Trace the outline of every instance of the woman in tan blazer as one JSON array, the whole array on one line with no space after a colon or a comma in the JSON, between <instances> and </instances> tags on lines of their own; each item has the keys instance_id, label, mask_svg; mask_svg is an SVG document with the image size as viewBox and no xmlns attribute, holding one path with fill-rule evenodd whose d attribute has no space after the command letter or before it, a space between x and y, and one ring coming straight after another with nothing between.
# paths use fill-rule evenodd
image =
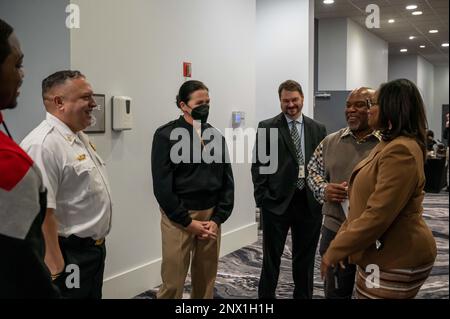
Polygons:
<instances>
[{"instance_id":1,"label":"woman in tan blazer","mask_svg":"<svg viewBox=\"0 0 450 319\"><path fill-rule=\"evenodd\" d=\"M356 166L351 176L349 190L349 212L348 219L342 226L323 257L320 271L324 275L331 265L336 265L347 258L349 262L358 266L356 292L356 298L390 298L394 299L414 298L431 271L436 255L436 243L430 230L422 217L425 179L424 172L424 162L426 154L426 134L427 122L422 98L417 88L411 81L402 79L383 84L376 93L374 101L369 101L369 125L381 132L384 139L373 150L368 157Z\"/></svg>"}]
</instances>

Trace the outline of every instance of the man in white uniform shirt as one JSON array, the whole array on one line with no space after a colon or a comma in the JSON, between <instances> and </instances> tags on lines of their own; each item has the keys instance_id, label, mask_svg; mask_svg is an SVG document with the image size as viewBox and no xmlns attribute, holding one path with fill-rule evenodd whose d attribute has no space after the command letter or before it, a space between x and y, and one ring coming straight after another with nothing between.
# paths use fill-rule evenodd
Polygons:
<instances>
[{"instance_id":1,"label":"man in white uniform shirt","mask_svg":"<svg viewBox=\"0 0 450 319\"><path fill-rule=\"evenodd\" d=\"M61 290L65 298L86 298L101 299L103 276L106 251L104 239L110 230L112 208L109 185L104 162L97 153L93 145L82 131L90 126L92 117L91 113L96 104L93 98L93 90L84 75L77 71L59 71L42 81L42 93L45 107L47 111L46 119L25 138L21 145L33 159L42 171L44 183L48 190L48 204L43 229L46 246L45 262L50 270L55 283ZM77 265L80 271L80 284L77 288L74 267L68 265Z\"/></svg>"}]
</instances>

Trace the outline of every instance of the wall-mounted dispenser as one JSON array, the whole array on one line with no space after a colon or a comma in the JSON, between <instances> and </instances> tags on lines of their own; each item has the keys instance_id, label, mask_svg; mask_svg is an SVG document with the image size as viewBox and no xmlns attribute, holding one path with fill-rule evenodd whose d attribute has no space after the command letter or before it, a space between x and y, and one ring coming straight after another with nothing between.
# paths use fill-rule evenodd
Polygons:
<instances>
[{"instance_id":1,"label":"wall-mounted dispenser","mask_svg":"<svg viewBox=\"0 0 450 319\"><path fill-rule=\"evenodd\" d=\"M133 125L132 107L131 104L132 100L130 97L122 96L114 96L112 99L112 129L115 131L131 130Z\"/></svg>"},{"instance_id":2,"label":"wall-mounted dispenser","mask_svg":"<svg viewBox=\"0 0 450 319\"><path fill-rule=\"evenodd\" d=\"M244 129L245 127L245 112L237 111L233 111L232 114L232 127L233 129L242 128Z\"/></svg>"}]
</instances>

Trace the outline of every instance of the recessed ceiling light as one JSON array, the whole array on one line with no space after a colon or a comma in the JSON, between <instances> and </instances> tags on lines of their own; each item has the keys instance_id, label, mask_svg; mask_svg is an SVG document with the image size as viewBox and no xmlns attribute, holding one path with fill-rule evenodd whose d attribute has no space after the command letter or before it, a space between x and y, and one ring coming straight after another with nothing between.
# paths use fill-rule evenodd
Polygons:
<instances>
[{"instance_id":1,"label":"recessed ceiling light","mask_svg":"<svg viewBox=\"0 0 450 319\"><path fill-rule=\"evenodd\" d=\"M434 33L438 33L439 31L435 29L431 29L433 30L429 30L429 33L434 34Z\"/></svg>"},{"instance_id":2,"label":"recessed ceiling light","mask_svg":"<svg viewBox=\"0 0 450 319\"><path fill-rule=\"evenodd\" d=\"M324 0L323 3L326 4L333 4L334 2L334 0Z\"/></svg>"},{"instance_id":3,"label":"recessed ceiling light","mask_svg":"<svg viewBox=\"0 0 450 319\"><path fill-rule=\"evenodd\" d=\"M420 45L420 48L426 48L426 46L424 45Z\"/></svg>"},{"instance_id":4,"label":"recessed ceiling light","mask_svg":"<svg viewBox=\"0 0 450 319\"><path fill-rule=\"evenodd\" d=\"M421 15L424 13L421 11L416 11L412 12L412 15L419 16L417 15Z\"/></svg>"},{"instance_id":5,"label":"recessed ceiling light","mask_svg":"<svg viewBox=\"0 0 450 319\"><path fill-rule=\"evenodd\" d=\"M449 43L444 43L443 42L442 47L449 47Z\"/></svg>"},{"instance_id":6,"label":"recessed ceiling light","mask_svg":"<svg viewBox=\"0 0 450 319\"><path fill-rule=\"evenodd\" d=\"M400 52L405 53L403 52L408 52L408 49L401 49Z\"/></svg>"},{"instance_id":7,"label":"recessed ceiling light","mask_svg":"<svg viewBox=\"0 0 450 319\"><path fill-rule=\"evenodd\" d=\"M416 38L415 36L411 36L410 35L409 40L412 40Z\"/></svg>"},{"instance_id":8,"label":"recessed ceiling light","mask_svg":"<svg viewBox=\"0 0 450 319\"><path fill-rule=\"evenodd\" d=\"M389 18L388 23L392 23L390 24L395 23L395 19L390 19Z\"/></svg>"},{"instance_id":9,"label":"recessed ceiling light","mask_svg":"<svg viewBox=\"0 0 450 319\"><path fill-rule=\"evenodd\" d=\"M418 6L416 5L409 5L405 8L408 10L414 10L418 8Z\"/></svg>"}]
</instances>

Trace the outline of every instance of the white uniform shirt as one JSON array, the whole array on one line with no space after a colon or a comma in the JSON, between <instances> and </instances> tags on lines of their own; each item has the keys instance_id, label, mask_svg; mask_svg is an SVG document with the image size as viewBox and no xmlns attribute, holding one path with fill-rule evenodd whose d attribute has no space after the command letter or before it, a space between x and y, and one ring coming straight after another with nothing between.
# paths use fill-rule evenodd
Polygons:
<instances>
[{"instance_id":1,"label":"white uniform shirt","mask_svg":"<svg viewBox=\"0 0 450 319\"><path fill-rule=\"evenodd\" d=\"M105 163L96 152L87 135L81 132L73 133L66 124L51 114L47 113L46 119L22 141L21 146L30 156L42 171L44 183L48 190L47 201L47 207L55 209L55 215L59 224L59 236L68 237L73 234L82 238L90 237L96 240L104 238L110 232L112 208L109 183L107 177Z\"/></svg>"}]
</instances>

